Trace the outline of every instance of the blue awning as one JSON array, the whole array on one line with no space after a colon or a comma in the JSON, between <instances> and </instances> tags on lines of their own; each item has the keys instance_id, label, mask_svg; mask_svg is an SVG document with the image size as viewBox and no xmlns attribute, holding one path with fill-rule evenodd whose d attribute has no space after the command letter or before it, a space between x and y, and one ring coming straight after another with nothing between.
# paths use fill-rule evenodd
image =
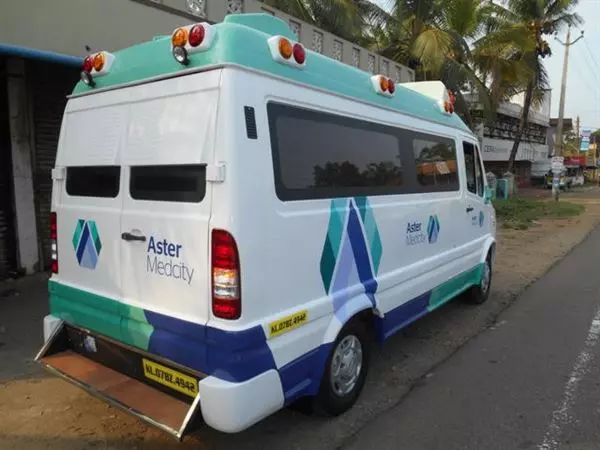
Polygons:
<instances>
[{"instance_id":1,"label":"blue awning","mask_svg":"<svg viewBox=\"0 0 600 450\"><path fill-rule=\"evenodd\" d=\"M83 58L47 51L34 49L2 43L0 43L0 55L5 55L21 57L23 58L40 60L65 65L81 67L83 63Z\"/></svg>"}]
</instances>

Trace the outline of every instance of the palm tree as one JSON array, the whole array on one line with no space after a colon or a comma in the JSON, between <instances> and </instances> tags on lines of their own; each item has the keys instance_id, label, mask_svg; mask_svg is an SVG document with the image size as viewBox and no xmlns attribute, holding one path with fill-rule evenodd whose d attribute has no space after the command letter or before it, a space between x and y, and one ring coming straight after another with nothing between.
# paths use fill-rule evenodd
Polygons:
<instances>
[{"instance_id":1,"label":"palm tree","mask_svg":"<svg viewBox=\"0 0 600 450\"><path fill-rule=\"evenodd\" d=\"M497 41L491 38L497 31L492 28L501 7L489 1L471 0L395 0L389 4L391 21L385 24L386 33L376 34L383 55L404 63L416 70L418 80L439 79L456 94L456 108L468 125L473 126L475 119L470 113L472 99L466 97L463 93L472 93L488 116L493 114L492 99L501 95L492 96L486 82L495 73L489 66L486 73L482 72L479 63L485 61L485 49L490 47L492 43L497 47L503 43L507 47L507 36L499 35ZM499 61L498 51L493 54L494 60ZM498 64L494 71L500 73ZM496 83L498 87L504 86L504 83ZM487 54L492 55L491 49Z\"/></svg>"},{"instance_id":2,"label":"palm tree","mask_svg":"<svg viewBox=\"0 0 600 450\"><path fill-rule=\"evenodd\" d=\"M582 24L581 16L573 12L579 0L505 0L505 12L502 18L508 27L523 29L522 35L528 37L530 43L523 51L520 58L530 70L530 74L525 84L525 93L522 113L518 129L508 162L507 171L512 172L519 145L527 125L531 106L540 103L544 92L548 87L548 77L543 64L543 59L550 56L552 52L549 44L543 36L557 32L566 26Z\"/></svg>"}]
</instances>

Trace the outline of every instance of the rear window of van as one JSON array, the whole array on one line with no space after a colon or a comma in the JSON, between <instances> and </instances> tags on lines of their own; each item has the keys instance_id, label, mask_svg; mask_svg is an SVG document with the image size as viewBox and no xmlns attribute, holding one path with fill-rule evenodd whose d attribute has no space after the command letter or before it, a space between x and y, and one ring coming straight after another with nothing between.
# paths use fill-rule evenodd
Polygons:
<instances>
[{"instance_id":1,"label":"rear window of van","mask_svg":"<svg viewBox=\"0 0 600 450\"><path fill-rule=\"evenodd\" d=\"M81 167L67 167L66 172L66 190L68 195L73 196L104 198L114 198L118 196L120 183L120 176L121 168L118 166L83 166Z\"/></svg>"},{"instance_id":2,"label":"rear window of van","mask_svg":"<svg viewBox=\"0 0 600 450\"><path fill-rule=\"evenodd\" d=\"M137 166L131 167L130 194L133 199L140 200L197 203L201 202L204 198L206 190L206 165L157 165L155 166Z\"/></svg>"}]
</instances>

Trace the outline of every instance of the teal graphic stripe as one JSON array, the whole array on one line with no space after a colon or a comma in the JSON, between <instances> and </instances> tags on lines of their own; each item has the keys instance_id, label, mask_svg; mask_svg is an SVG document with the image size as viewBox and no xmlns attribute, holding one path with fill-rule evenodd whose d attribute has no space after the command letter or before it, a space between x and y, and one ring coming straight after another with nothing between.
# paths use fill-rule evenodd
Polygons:
<instances>
[{"instance_id":1,"label":"teal graphic stripe","mask_svg":"<svg viewBox=\"0 0 600 450\"><path fill-rule=\"evenodd\" d=\"M55 316L69 323L91 330L127 344L147 351L154 328L148 323L143 309L127 305L112 299L68 286L50 279L49 284L49 291L50 313Z\"/></svg>"},{"instance_id":2,"label":"teal graphic stripe","mask_svg":"<svg viewBox=\"0 0 600 450\"><path fill-rule=\"evenodd\" d=\"M86 222L82 219L78 219L74 232L72 240L73 245L74 249L77 249L81 236L83 229L84 223Z\"/></svg>"},{"instance_id":3,"label":"teal graphic stripe","mask_svg":"<svg viewBox=\"0 0 600 450\"><path fill-rule=\"evenodd\" d=\"M440 285L432 290L429 300L428 310L431 311L435 309L463 292L470 287L481 283L485 263L480 263L470 270L463 273Z\"/></svg>"},{"instance_id":4,"label":"teal graphic stripe","mask_svg":"<svg viewBox=\"0 0 600 450\"><path fill-rule=\"evenodd\" d=\"M330 211L329 223L320 263L321 275L326 292L329 292L337 258L339 252L346 215L346 200L335 199L331 202Z\"/></svg>"},{"instance_id":5,"label":"teal graphic stripe","mask_svg":"<svg viewBox=\"0 0 600 450\"><path fill-rule=\"evenodd\" d=\"M100 253L102 246L100 238L95 221L90 221L88 222L90 229L90 233L94 243L95 249L96 247L97 254L101 254Z\"/></svg>"},{"instance_id":6,"label":"teal graphic stripe","mask_svg":"<svg viewBox=\"0 0 600 450\"><path fill-rule=\"evenodd\" d=\"M376 306L377 276L383 251L380 235L371 207L366 196L347 199L338 199L331 202L329 222L322 251L320 265L322 279L325 292L331 296L335 312L343 311L342 307L348 300L347 291L353 272L358 276L358 281L364 286L364 292L374 307Z\"/></svg>"},{"instance_id":7,"label":"teal graphic stripe","mask_svg":"<svg viewBox=\"0 0 600 450\"><path fill-rule=\"evenodd\" d=\"M96 87L92 88L79 81L72 93L77 94L170 74L175 74L192 69L227 64L236 64L370 103L392 109L466 131L471 132L457 114L448 115L441 112L435 101L399 84L393 97L389 98L375 93L371 81L371 74L307 49L306 66L301 70L276 62L272 57L267 44L268 37L275 35L283 35L293 39L297 38L283 20L266 14L241 14L227 16L222 23L214 25L216 32L216 38L209 50L189 55L189 65L178 64L172 55L170 36L165 36L115 52L115 59L108 74L95 78Z\"/></svg>"},{"instance_id":8,"label":"teal graphic stripe","mask_svg":"<svg viewBox=\"0 0 600 450\"><path fill-rule=\"evenodd\" d=\"M368 243L372 260L372 265L375 273L379 272L378 271L383 249L379 232L373 213L372 209L369 204L367 197L356 197L355 201L360 212Z\"/></svg>"}]
</instances>

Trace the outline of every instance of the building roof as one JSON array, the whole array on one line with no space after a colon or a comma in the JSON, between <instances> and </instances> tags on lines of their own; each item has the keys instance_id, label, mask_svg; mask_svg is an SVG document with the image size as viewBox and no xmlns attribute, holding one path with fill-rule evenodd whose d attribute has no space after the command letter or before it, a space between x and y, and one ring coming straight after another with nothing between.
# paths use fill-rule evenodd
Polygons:
<instances>
[{"instance_id":1,"label":"building roof","mask_svg":"<svg viewBox=\"0 0 600 450\"><path fill-rule=\"evenodd\" d=\"M79 81L73 92L74 96L105 89L117 88L125 85L163 77L175 76L183 72L199 71L205 68L227 65L241 66L348 97L470 132L457 114L444 114L434 99L398 84L394 97L381 96L375 92L371 79L371 74L307 49L305 67L301 69L277 62L272 58L268 43L269 37L279 35L296 41L295 35L285 22L268 14L239 14L227 16L223 22L213 26L216 35L209 50L188 55L190 63L186 66L177 62L171 53L171 36L164 36L115 52L115 58L108 73L94 78L97 86L91 87Z\"/></svg>"}]
</instances>

